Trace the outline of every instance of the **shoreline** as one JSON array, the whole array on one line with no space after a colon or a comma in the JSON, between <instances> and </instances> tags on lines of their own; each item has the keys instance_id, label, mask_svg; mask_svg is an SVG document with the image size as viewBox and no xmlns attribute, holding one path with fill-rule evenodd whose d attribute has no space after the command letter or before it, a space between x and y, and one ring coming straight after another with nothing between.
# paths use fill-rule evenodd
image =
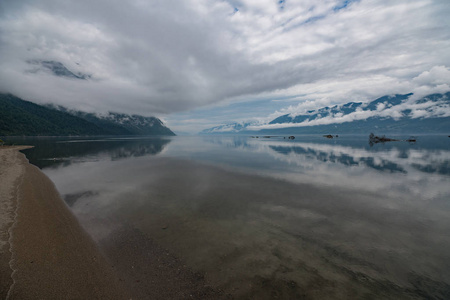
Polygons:
<instances>
[{"instance_id":1,"label":"shoreline","mask_svg":"<svg viewBox=\"0 0 450 300\"><path fill-rule=\"evenodd\" d=\"M123 228L113 234L113 241L119 241L120 246L106 242L97 243L82 226L64 201L51 180L37 167L30 164L24 153L18 152L33 146L2 146L0 150L0 231L0 299L192 299L229 299L232 295L227 295L209 285L203 275L195 272L186 266L184 262L164 249L150 238L132 228Z\"/></svg>"},{"instance_id":2,"label":"shoreline","mask_svg":"<svg viewBox=\"0 0 450 300\"><path fill-rule=\"evenodd\" d=\"M2 165L0 172L0 258L0 299L38 299L61 298L84 299L126 299L130 298L123 288L119 278L102 254L95 243L80 225L61 198L52 181L35 166L30 164L24 154L18 151L32 147L26 146L2 146L0 150L0 161Z\"/></svg>"}]
</instances>

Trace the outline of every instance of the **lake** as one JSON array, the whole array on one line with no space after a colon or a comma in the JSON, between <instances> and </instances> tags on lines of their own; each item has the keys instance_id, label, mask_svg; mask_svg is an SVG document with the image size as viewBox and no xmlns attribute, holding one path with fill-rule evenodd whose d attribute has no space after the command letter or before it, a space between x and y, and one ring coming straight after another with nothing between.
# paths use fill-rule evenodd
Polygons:
<instances>
[{"instance_id":1,"label":"lake","mask_svg":"<svg viewBox=\"0 0 450 300\"><path fill-rule=\"evenodd\" d=\"M151 279L155 262L151 262L149 249L155 245L174 259L176 265L191 270L213 289L228 297L244 299L348 299L352 298L377 299L450 299L450 139L446 135L419 136L414 144L404 141L369 144L368 137L347 135L332 139L303 135L291 140L284 137L212 136L178 137L27 138L14 140L18 143L34 144L36 148L24 151L31 163L37 165L55 184L62 197L74 214L128 283L132 284L138 298L144 296L152 284L140 284Z\"/></svg>"}]
</instances>

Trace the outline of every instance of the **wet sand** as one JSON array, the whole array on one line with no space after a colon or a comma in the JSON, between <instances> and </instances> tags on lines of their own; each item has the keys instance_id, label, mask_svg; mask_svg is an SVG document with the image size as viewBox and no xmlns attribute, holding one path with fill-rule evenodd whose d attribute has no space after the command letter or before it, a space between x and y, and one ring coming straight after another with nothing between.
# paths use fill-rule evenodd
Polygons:
<instances>
[{"instance_id":1,"label":"wet sand","mask_svg":"<svg viewBox=\"0 0 450 300\"><path fill-rule=\"evenodd\" d=\"M0 147L0 213L0 246L0 299L129 299L112 267L103 257L95 244L83 229L61 199L52 182L36 167L28 163L24 155L18 151L27 147Z\"/></svg>"}]
</instances>

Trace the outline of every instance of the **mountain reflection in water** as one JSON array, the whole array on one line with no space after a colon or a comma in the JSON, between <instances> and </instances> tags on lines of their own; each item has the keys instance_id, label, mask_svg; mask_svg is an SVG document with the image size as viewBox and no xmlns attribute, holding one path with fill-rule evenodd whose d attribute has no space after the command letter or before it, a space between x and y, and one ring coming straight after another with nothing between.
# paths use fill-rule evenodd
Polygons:
<instances>
[{"instance_id":1,"label":"mountain reflection in water","mask_svg":"<svg viewBox=\"0 0 450 300\"><path fill-rule=\"evenodd\" d=\"M62 164L67 165L72 163L84 161L87 159L95 160L104 159L116 160L147 155L155 155L161 152L171 140L167 138L152 137L146 138L113 138L109 137L101 138L66 138L62 137L46 138L35 138L29 137L27 138L17 138L12 140L16 143L34 145L35 148L24 151L31 163L41 168L52 167L56 167Z\"/></svg>"},{"instance_id":2,"label":"mountain reflection in water","mask_svg":"<svg viewBox=\"0 0 450 300\"><path fill-rule=\"evenodd\" d=\"M114 142L103 148L94 142L50 143L47 152L33 158L37 161L57 157L70 159L70 164L58 163L44 166L43 170L53 181L83 226L99 244L121 272L129 272L125 264L138 264L145 249L135 252L146 245L130 238L126 243L116 237L129 232L138 232L182 259L189 268L204 275L208 285L236 298L250 299L335 299L368 298L399 299L450 298L450 202L449 145L437 138L434 147L431 143L413 145L405 144L369 146L365 137L343 137L333 141L302 136L291 142L282 138L256 139L245 137L175 137L167 140L135 140L131 143ZM59 144L76 145L82 150L64 152ZM140 264L139 279L153 270L148 266ZM126 251L111 251L126 246Z\"/></svg>"}]
</instances>

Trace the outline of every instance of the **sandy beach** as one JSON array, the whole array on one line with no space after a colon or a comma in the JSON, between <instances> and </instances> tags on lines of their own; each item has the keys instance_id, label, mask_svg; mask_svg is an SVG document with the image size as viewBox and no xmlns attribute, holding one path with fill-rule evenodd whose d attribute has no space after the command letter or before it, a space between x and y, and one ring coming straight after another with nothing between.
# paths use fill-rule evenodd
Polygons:
<instances>
[{"instance_id":1,"label":"sandy beach","mask_svg":"<svg viewBox=\"0 0 450 300\"><path fill-rule=\"evenodd\" d=\"M0 147L0 154L0 276L0 299L130 299L121 287L121 283L112 268L103 257L95 244L82 228L61 199L52 182L36 167L28 163L26 156L18 151L27 147Z\"/></svg>"},{"instance_id":2,"label":"sandy beach","mask_svg":"<svg viewBox=\"0 0 450 300\"><path fill-rule=\"evenodd\" d=\"M115 234L115 240L120 239L120 248L108 244L98 245L81 226L76 218L61 198L52 181L35 166L30 164L24 154L18 151L29 148L28 146L5 146L0 149L0 299L193 299L220 299L226 295L212 289L201 275L187 268L183 262L147 238L143 238L132 231L123 231ZM139 257L140 261L128 260L127 257ZM138 272L141 268L145 268L146 272ZM137 243L141 247L134 247Z\"/></svg>"}]
</instances>

